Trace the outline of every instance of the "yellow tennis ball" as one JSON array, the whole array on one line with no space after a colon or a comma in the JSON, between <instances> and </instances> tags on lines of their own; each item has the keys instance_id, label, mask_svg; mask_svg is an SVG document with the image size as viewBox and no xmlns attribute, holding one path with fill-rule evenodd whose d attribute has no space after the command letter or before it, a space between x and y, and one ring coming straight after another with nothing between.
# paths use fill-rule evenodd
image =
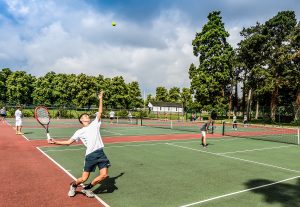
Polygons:
<instances>
[{"instance_id":1,"label":"yellow tennis ball","mask_svg":"<svg viewBox=\"0 0 300 207\"><path fill-rule=\"evenodd\" d=\"M116 22L112 22L112 26L116 26Z\"/></svg>"}]
</instances>

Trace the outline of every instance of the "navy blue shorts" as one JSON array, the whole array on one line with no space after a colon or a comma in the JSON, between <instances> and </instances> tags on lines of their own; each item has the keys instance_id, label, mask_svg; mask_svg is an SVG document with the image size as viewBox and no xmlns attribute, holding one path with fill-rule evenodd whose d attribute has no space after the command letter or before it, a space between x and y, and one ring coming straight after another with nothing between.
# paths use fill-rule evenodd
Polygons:
<instances>
[{"instance_id":1,"label":"navy blue shorts","mask_svg":"<svg viewBox=\"0 0 300 207\"><path fill-rule=\"evenodd\" d=\"M103 149L99 149L89 154L85 157L84 171L87 172L94 172L97 166L98 166L99 170L100 170L104 168L108 168L110 166L110 162L104 152Z\"/></svg>"}]
</instances>

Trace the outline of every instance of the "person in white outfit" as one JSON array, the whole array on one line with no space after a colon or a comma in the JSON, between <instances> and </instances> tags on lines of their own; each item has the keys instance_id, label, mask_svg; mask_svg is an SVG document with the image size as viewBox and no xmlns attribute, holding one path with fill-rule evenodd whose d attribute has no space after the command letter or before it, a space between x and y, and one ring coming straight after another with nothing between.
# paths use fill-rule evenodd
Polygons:
<instances>
[{"instance_id":1,"label":"person in white outfit","mask_svg":"<svg viewBox=\"0 0 300 207\"><path fill-rule=\"evenodd\" d=\"M22 114L21 107L19 106L17 106L17 110L15 112L15 118L16 134L18 135L22 135L23 133L21 132L22 128Z\"/></svg>"}]
</instances>

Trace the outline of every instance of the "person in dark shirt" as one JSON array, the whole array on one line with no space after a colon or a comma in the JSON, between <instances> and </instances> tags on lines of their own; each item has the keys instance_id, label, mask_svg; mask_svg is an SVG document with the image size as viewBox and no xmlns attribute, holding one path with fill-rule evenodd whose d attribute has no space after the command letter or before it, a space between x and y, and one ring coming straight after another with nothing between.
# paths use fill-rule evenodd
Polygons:
<instances>
[{"instance_id":1,"label":"person in dark shirt","mask_svg":"<svg viewBox=\"0 0 300 207\"><path fill-rule=\"evenodd\" d=\"M210 117L209 120L203 124L200 128L200 129L202 136L202 146L205 148L207 148L208 144L207 146L206 139L206 135L208 131L208 129L211 123L212 123L212 119Z\"/></svg>"}]
</instances>

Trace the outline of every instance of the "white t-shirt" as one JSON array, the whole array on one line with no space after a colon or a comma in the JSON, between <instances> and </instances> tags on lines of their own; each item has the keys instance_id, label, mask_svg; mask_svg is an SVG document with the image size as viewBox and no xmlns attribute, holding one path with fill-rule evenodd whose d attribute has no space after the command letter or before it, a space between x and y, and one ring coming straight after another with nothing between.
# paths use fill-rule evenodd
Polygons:
<instances>
[{"instance_id":1,"label":"white t-shirt","mask_svg":"<svg viewBox=\"0 0 300 207\"><path fill-rule=\"evenodd\" d=\"M113 118L114 118L115 114L114 110L113 112L112 110L109 114L110 117Z\"/></svg>"},{"instance_id":2,"label":"white t-shirt","mask_svg":"<svg viewBox=\"0 0 300 207\"><path fill-rule=\"evenodd\" d=\"M22 116L22 112L18 109L15 111L15 119L17 120L21 120Z\"/></svg>"},{"instance_id":3,"label":"white t-shirt","mask_svg":"<svg viewBox=\"0 0 300 207\"><path fill-rule=\"evenodd\" d=\"M235 116L233 116L233 122L237 121L237 117Z\"/></svg>"},{"instance_id":4,"label":"white t-shirt","mask_svg":"<svg viewBox=\"0 0 300 207\"><path fill-rule=\"evenodd\" d=\"M97 117L96 118L96 119L90 123L87 127L84 127L76 131L72 137L70 138L77 141L80 139L86 147L86 155L87 155L95 151L104 147L104 146L99 129L100 131L101 121L100 123Z\"/></svg>"}]
</instances>

